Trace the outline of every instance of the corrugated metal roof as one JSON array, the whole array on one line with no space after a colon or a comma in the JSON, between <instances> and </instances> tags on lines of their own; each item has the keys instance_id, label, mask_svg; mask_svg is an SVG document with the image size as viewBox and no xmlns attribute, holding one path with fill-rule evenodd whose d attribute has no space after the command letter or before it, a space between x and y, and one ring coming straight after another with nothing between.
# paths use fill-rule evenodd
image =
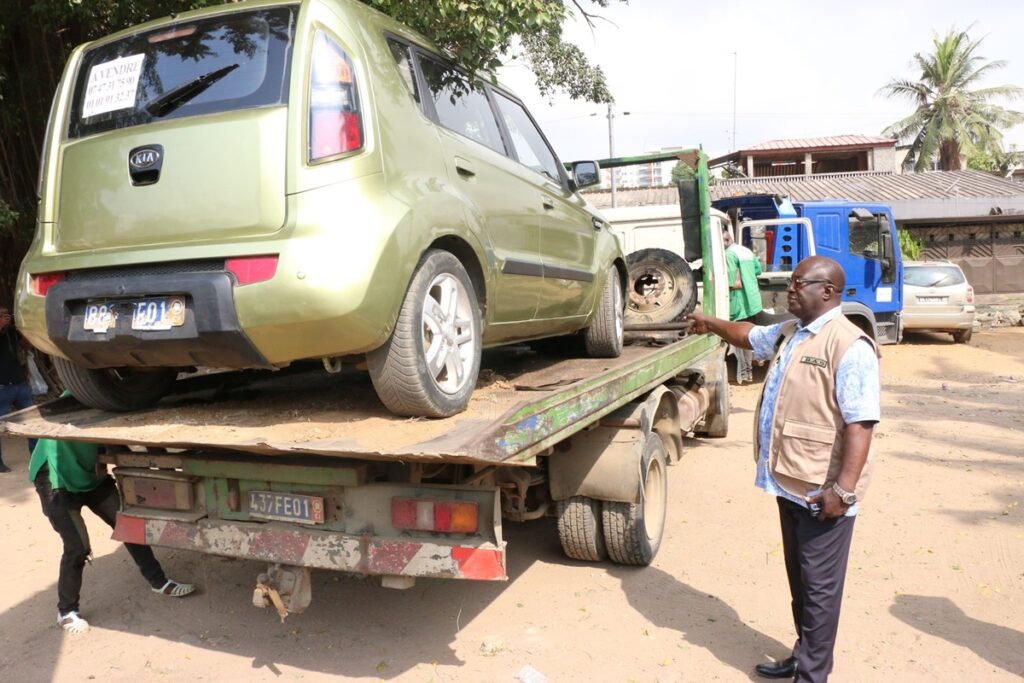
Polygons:
<instances>
[{"instance_id":1,"label":"corrugated metal roof","mask_svg":"<svg viewBox=\"0 0 1024 683\"><path fill-rule=\"evenodd\" d=\"M896 140L891 138L860 135L839 135L835 136L808 138L770 140L741 149L741 152L752 151L817 149L832 147L869 146L895 146Z\"/></svg>"},{"instance_id":2,"label":"corrugated metal roof","mask_svg":"<svg viewBox=\"0 0 1024 683\"><path fill-rule=\"evenodd\" d=\"M747 179L720 180L710 187L711 199L747 194L778 194L787 196L796 201L810 201L826 199L847 199L855 201L890 203L911 200L980 199L1011 198L1024 201L1024 186L1020 183L997 177L980 171L966 170L962 171L942 171L908 174L869 172L770 177ZM638 206L674 204L678 202L678 192L674 186L658 188L617 189L617 204L621 206ZM586 193L587 200L598 208L610 207L610 191Z\"/></svg>"}]
</instances>

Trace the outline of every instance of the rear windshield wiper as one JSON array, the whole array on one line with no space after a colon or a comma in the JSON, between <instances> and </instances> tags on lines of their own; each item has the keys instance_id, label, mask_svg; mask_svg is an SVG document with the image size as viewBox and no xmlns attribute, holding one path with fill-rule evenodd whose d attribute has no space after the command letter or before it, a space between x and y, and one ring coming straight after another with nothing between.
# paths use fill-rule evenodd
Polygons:
<instances>
[{"instance_id":1,"label":"rear windshield wiper","mask_svg":"<svg viewBox=\"0 0 1024 683\"><path fill-rule=\"evenodd\" d=\"M155 117L163 117L183 105L240 66L239 64L235 63L204 74L157 97L143 107L146 112Z\"/></svg>"}]
</instances>

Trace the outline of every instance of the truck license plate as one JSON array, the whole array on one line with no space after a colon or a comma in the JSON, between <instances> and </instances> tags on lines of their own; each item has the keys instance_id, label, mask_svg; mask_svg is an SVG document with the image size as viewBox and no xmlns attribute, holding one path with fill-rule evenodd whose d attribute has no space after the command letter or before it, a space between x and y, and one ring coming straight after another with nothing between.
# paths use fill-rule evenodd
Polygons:
<instances>
[{"instance_id":1,"label":"truck license plate","mask_svg":"<svg viewBox=\"0 0 1024 683\"><path fill-rule=\"evenodd\" d=\"M324 522L324 504L323 497L285 493L262 491L249 491L249 515L256 518L296 522L308 524L320 524Z\"/></svg>"},{"instance_id":2,"label":"truck license plate","mask_svg":"<svg viewBox=\"0 0 1024 683\"><path fill-rule=\"evenodd\" d=\"M161 297L157 298L145 299L134 302L134 309L132 317L132 330L167 330L184 324L186 307L184 297Z\"/></svg>"}]
</instances>

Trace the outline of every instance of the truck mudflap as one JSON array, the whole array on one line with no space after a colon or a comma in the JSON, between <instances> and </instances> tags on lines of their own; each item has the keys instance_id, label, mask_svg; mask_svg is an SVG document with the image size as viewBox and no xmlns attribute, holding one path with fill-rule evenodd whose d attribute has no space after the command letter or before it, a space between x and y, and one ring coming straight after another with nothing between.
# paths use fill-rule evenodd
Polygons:
<instances>
[{"instance_id":1,"label":"truck mudflap","mask_svg":"<svg viewBox=\"0 0 1024 683\"><path fill-rule=\"evenodd\" d=\"M505 542L463 546L456 540L359 536L334 532L290 528L283 525L202 519L194 522L145 518L119 513L112 538L121 542L181 549L208 554L305 567L349 572L367 575L423 577L507 581Z\"/></svg>"}]
</instances>

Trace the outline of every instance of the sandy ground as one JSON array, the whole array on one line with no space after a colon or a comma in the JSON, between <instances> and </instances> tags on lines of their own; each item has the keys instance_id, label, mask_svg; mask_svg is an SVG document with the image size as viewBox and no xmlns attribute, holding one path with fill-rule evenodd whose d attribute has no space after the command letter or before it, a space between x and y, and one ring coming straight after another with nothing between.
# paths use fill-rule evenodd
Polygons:
<instances>
[{"instance_id":1,"label":"sandy ground","mask_svg":"<svg viewBox=\"0 0 1024 683\"><path fill-rule=\"evenodd\" d=\"M670 472L669 528L654 565L641 569L573 562L562 557L551 519L525 525L507 524L510 582L501 584L421 580L410 591L383 590L375 580L316 572L312 607L281 625L273 612L254 609L248 602L260 564L156 550L171 577L198 582L202 593L180 601L151 594L127 557L95 518L89 518L97 559L86 571L82 610L94 627L86 637L67 637L54 626L59 539L48 526L25 475L25 454L4 450L14 473L0 476L0 534L4 572L0 603L0 679L7 681L459 681L512 681L528 665L552 681L753 681L752 664L787 655L793 638L774 500L753 488L750 434L757 387L734 388L730 439L691 442L683 461ZM1024 673L1024 410L1024 327L976 334L970 346L953 345L945 335L914 335L904 345L883 349L884 413L876 438L877 476L857 522L833 681L1020 681Z\"/></svg>"}]
</instances>

